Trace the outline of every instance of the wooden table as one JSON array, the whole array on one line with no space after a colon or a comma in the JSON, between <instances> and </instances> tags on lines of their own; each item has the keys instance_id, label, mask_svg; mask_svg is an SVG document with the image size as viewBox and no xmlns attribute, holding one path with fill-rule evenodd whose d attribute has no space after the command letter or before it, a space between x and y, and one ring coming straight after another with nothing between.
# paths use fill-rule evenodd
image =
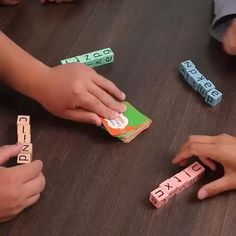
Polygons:
<instances>
[{"instance_id":1,"label":"wooden table","mask_svg":"<svg viewBox=\"0 0 236 236\"><path fill-rule=\"evenodd\" d=\"M116 57L114 64L100 68L97 71L113 81L126 92L129 101L154 120L152 127L129 144L124 144L111 137L104 131L95 127L62 120L47 113L39 105L7 88L1 87L0 108L0 144L12 143L16 141L16 116L21 113L31 115L34 150L34 158L43 160L47 186L39 202L10 222L0 225L0 236L23 236L93 235L111 236L116 235L193 236L224 236L235 235L236 197L234 192L226 193L205 201L198 201L196 197L197 190L204 184L218 177L221 173L212 174L208 171L201 181L175 198L160 210L154 209L148 200L149 193L163 180L177 173L180 169L170 163L175 153L190 134L204 134L215 135L225 132L236 136L236 61L222 53L220 45L210 38L209 32L212 15L212 2L204 0L193 1L129 0L120 1L90 0L78 0L73 4L41 6L38 0L29 0L17 7L0 7L0 29L21 46L45 63L53 66L59 64L60 59L81 54L109 46L114 50ZM201 97L190 88L178 73L178 64L185 59L192 59L204 75L215 83L224 95L222 103L214 109L206 105Z\"/></svg>"}]
</instances>

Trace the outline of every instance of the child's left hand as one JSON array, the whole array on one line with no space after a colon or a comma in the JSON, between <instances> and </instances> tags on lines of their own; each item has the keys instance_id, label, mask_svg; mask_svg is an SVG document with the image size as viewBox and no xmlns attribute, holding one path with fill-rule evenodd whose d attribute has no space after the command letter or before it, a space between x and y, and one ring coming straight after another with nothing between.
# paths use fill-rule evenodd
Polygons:
<instances>
[{"instance_id":1,"label":"child's left hand","mask_svg":"<svg viewBox=\"0 0 236 236\"><path fill-rule=\"evenodd\" d=\"M43 4L47 2L51 2L60 3L65 3L72 2L75 0L41 0L42 5Z\"/></svg>"}]
</instances>

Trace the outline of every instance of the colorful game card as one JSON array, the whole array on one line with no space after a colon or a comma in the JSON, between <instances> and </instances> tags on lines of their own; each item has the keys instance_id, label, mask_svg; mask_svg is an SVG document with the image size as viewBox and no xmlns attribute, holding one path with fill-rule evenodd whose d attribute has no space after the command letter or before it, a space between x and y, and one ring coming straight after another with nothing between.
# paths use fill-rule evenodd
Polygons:
<instances>
[{"instance_id":1,"label":"colorful game card","mask_svg":"<svg viewBox=\"0 0 236 236\"><path fill-rule=\"evenodd\" d=\"M100 118L102 119L102 123L107 132L113 136L118 138L124 142L126 143L131 141L133 139L140 133L151 125L152 120L140 112L134 107L129 103L127 101L123 103L125 103L127 107L127 109L123 114L119 114L119 115L116 119L112 120L104 119L106 118Z\"/></svg>"}]
</instances>

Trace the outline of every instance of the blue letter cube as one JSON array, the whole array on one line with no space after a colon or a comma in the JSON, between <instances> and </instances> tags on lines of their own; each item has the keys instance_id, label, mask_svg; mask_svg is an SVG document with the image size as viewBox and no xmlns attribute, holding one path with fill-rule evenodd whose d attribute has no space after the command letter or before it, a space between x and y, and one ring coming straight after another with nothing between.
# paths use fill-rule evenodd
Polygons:
<instances>
[{"instance_id":1,"label":"blue letter cube","mask_svg":"<svg viewBox=\"0 0 236 236\"><path fill-rule=\"evenodd\" d=\"M206 79L195 67L194 69L188 70L186 71L187 75L187 81L192 87L195 91L198 91L198 89L200 82L203 82L201 81L206 80Z\"/></svg>"},{"instance_id":2,"label":"blue letter cube","mask_svg":"<svg viewBox=\"0 0 236 236\"><path fill-rule=\"evenodd\" d=\"M191 60L186 60L188 61L185 61L181 63L180 62L179 70L182 75L183 75L186 80L187 80L187 76L186 71L191 69L195 68L195 66Z\"/></svg>"},{"instance_id":3,"label":"blue letter cube","mask_svg":"<svg viewBox=\"0 0 236 236\"><path fill-rule=\"evenodd\" d=\"M207 103L212 106L215 106L220 103L220 102L222 98L222 93L219 91L215 89L211 89L213 90L210 90L207 94L205 98L206 103Z\"/></svg>"},{"instance_id":4,"label":"blue letter cube","mask_svg":"<svg viewBox=\"0 0 236 236\"><path fill-rule=\"evenodd\" d=\"M208 92L216 87L214 85L210 80L204 81L206 80L203 80L199 82L199 85L198 90L200 94L204 97L206 97L207 93Z\"/></svg>"}]
</instances>

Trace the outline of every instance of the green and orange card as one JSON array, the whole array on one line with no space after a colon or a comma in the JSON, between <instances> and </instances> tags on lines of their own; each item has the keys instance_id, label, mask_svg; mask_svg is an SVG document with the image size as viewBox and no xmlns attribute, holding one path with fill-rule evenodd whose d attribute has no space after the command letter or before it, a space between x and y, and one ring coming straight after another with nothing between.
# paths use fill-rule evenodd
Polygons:
<instances>
[{"instance_id":1,"label":"green and orange card","mask_svg":"<svg viewBox=\"0 0 236 236\"><path fill-rule=\"evenodd\" d=\"M119 115L116 119L112 120L104 119L106 118L101 118L102 120L102 124L109 134L120 139L121 140L126 143L130 142L133 139L140 133L151 125L152 121L152 120L143 114L134 107L128 102L126 102L128 101L124 102L127 107L127 109L123 114L119 114Z\"/></svg>"}]
</instances>

